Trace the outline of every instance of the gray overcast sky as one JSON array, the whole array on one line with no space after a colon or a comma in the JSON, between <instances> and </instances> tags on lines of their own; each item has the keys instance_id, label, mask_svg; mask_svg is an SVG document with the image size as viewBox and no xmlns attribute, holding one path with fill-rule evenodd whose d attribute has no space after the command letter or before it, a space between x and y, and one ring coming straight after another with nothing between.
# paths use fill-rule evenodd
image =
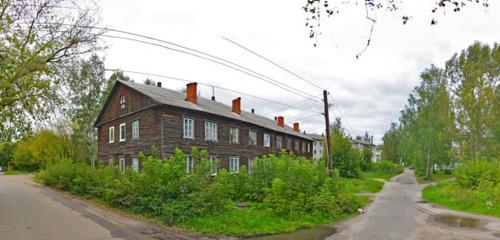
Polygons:
<instances>
[{"instance_id":1,"label":"gray overcast sky","mask_svg":"<svg viewBox=\"0 0 500 240\"><path fill-rule=\"evenodd\" d=\"M381 137L392 121L396 121L409 93L419 80L419 73L431 64L440 66L455 53L476 41L490 43L500 40L500 1L490 1L490 7L486 9L475 6L465 8L459 13L437 13L438 25L431 26L433 0L406 1L402 7L404 13L413 17L406 26L401 23L402 12L384 12L378 14L371 45L359 60L354 57L364 46L369 33L370 22L365 19L364 7L352 4L340 7L341 15L328 19L324 18L318 47L314 47L305 26L305 16L302 7L306 0L263 0L241 1L230 0L210 1L177 1L97 0L102 10L102 25L143 34L178 43L225 58L314 95L321 96L321 91L223 40L222 37L227 37L258 52L304 77L329 90L340 108L347 128L352 135L361 135L366 131L374 135L377 143L381 143ZM106 67L167 75L221 86L290 104L298 103L301 107L318 111L322 111L322 103L309 101L257 79L219 65L183 54L155 47L117 39L105 39L108 47L104 52ZM322 116L294 109L283 110L282 106L242 96L242 106L246 111L255 108L257 113L271 118L277 115L284 115L287 125L300 118L301 128L309 132L323 133L324 125ZM216 100L229 104L238 94L216 90ZM162 81L164 88L179 89L186 83L151 77L154 81ZM202 97L210 97L212 89L200 87ZM142 82L147 76L128 74L138 82ZM339 109L333 108L331 112L334 118L339 116Z\"/></svg>"}]
</instances>

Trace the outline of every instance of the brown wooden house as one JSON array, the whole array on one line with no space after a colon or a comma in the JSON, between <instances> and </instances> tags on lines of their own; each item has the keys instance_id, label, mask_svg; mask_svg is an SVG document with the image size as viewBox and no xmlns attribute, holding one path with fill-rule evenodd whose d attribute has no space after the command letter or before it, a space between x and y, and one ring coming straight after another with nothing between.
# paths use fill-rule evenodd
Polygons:
<instances>
[{"instance_id":1,"label":"brown wooden house","mask_svg":"<svg viewBox=\"0 0 500 240\"><path fill-rule=\"evenodd\" d=\"M220 166L234 172L238 172L241 166L250 164L253 158L266 154L276 153L283 149L288 149L298 155L312 157L312 139L299 131L299 123L294 123L293 128L284 124L284 119L281 115L274 120L249 112L241 111L241 98L234 99L231 106L197 96L197 83L188 83L185 93L167 89L160 86L152 86L124 81L117 81L112 90L95 123L98 130L98 151L99 159L105 164L118 164L123 169L128 166L139 170L140 163L138 157L139 152L150 154L151 145L155 145L159 150L160 157L167 158L178 148L189 155L193 146L208 150L210 158L216 158L220 160ZM188 156L186 165L188 170L192 167L192 159Z\"/></svg>"}]
</instances>

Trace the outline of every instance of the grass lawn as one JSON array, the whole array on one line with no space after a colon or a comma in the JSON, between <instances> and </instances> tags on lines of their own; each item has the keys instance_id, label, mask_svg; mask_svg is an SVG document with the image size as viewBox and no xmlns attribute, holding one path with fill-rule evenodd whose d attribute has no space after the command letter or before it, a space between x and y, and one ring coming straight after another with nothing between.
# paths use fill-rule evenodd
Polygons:
<instances>
[{"instance_id":1,"label":"grass lawn","mask_svg":"<svg viewBox=\"0 0 500 240\"><path fill-rule=\"evenodd\" d=\"M291 232L303 228L310 228L319 224L328 223L334 220L335 218L331 219L322 217L304 215L293 217L282 218L271 214L263 210L257 210L249 208L247 209L236 209L227 214L220 215L206 216L196 218L179 223L178 225L203 233L208 233L220 235L227 235L244 237L249 236L265 235L277 233Z\"/></svg>"},{"instance_id":2,"label":"grass lawn","mask_svg":"<svg viewBox=\"0 0 500 240\"><path fill-rule=\"evenodd\" d=\"M384 183L380 181L368 178L363 178L365 179L343 179L339 180L342 181L346 186L348 190L349 191L353 193L364 193L368 192L371 193L375 193L381 191L383 187Z\"/></svg>"},{"instance_id":3,"label":"grass lawn","mask_svg":"<svg viewBox=\"0 0 500 240\"><path fill-rule=\"evenodd\" d=\"M422 195L424 199L432 203L439 204L454 210L500 217L500 204L494 204L492 200L496 195L497 202L499 197L498 189L495 194L495 190L490 191L472 190L460 188L455 182L447 182L445 183L440 183L436 185L429 186L424 189Z\"/></svg>"},{"instance_id":4,"label":"grass lawn","mask_svg":"<svg viewBox=\"0 0 500 240\"><path fill-rule=\"evenodd\" d=\"M292 232L300 229L311 228L321 224L325 224L346 219L351 215L342 215L327 217L322 217L302 214L299 216L285 218L273 215L267 211L250 208L236 209L226 214L204 216L184 221L177 224L178 226L190 229L199 232L207 234L225 235L243 237L266 235L281 233ZM370 200L366 196L359 197L364 207Z\"/></svg>"},{"instance_id":5,"label":"grass lawn","mask_svg":"<svg viewBox=\"0 0 500 240\"><path fill-rule=\"evenodd\" d=\"M363 176L364 178L368 178L381 179L388 180L394 176L399 175L397 174L388 173L376 171L371 171L369 172L363 172Z\"/></svg>"},{"instance_id":6,"label":"grass lawn","mask_svg":"<svg viewBox=\"0 0 500 240\"><path fill-rule=\"evenodd\" d=\"M424 184L428 183L437 182L449 179L453 177L454 176L450 174L446 174L443 172L437 172L432 174L431 179L426 179L423 177L418 176L416 177L419 184Z\"/></svg>"}]
</instances>

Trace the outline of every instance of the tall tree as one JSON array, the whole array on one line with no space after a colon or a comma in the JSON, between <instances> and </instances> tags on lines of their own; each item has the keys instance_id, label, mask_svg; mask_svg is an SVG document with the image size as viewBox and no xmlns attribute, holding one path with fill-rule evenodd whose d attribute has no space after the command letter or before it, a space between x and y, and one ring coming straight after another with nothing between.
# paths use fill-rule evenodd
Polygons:
<instances>
[{"instance_id":1,"label":"tall tree","mask_svg":"<svg viewBox=\"0 0 500 240\"><path fill-rule=\"evenodd\" d=\"M454 106L456 113L456 119L458 131L458 140L460 144L460 151L463 158L470 159L479 154L486 156L500 158L498 136L498 119L499 114L498 103L498 84L500 77L500 49L498 44L488 45L479 43L475 43L459 54L455 54L446 64L446 73L452 84L451 89L454 95Z\"/></svg>"},{"instance_id":2,"label":"tall tree","mask_svg":"<svg viewBox=\"0 0 500 240\"><path fill-rule=\"evenodd\" d=\"M33 122L46 119L54 109L61 101L58 89L64 81L62 74L67 63L79 57L96 49L99 32L94 32L90 27L97 24L96 10L77 4L77 1L63 0L35 0L31 1L19 0L1 0L0 6L0 139L9 140L13 138L20 138L31 131ZM71 7L71 11L63 10Z\"/></svg>"},{"instance_id":3,"label":"tall tree","mask_svg":"<svg viewBox=\"0 0 500 240\"><path fill-rule=\"evenodd\" d=\"M103 61L97 55L93 55L87 60L81 60L68 72L69 86L69 103L68 110L72 127L71 140L74 147L72 157L76 160L85 160L90 161L96 159L97 141L96 131L92 125L95 121L104 101L106 88L108 90L108 81L105 77L105 69Z\"/></svg>"}]
</instances>

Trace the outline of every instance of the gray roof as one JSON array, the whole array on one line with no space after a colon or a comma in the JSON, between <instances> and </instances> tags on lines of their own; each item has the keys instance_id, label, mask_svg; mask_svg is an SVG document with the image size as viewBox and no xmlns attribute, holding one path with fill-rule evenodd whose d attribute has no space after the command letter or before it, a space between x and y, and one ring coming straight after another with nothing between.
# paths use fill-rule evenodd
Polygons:
<instances>
[{"instance_id":1,"label":"gray roof","mask_svg":"<svg viewBox=\"0 0 500 240\"><path fill-rule=\"evenodd\" d=\"M117 81L151 98L155 101L161 104L183 108L198 111L204 112L252 124L274 131L283 133L299 137L310 140L313 140L308 136L299 132L295 132L290 126L285 125L284 128L279 127L275 121L271 119L252 113L241 110L241 115L232 112L232 107L206 98L198 97L198 103L196 104L185 100L186 96L185 93L165 88L126 81Z\"/></svg>"},{"instance_id":2,"label":"gray roof","mask_svg":"<svg viewBox=\"0 0 500 240\"><path fill-rule=\"evenodd\" d=\"M326 136L318 134L307 134L308 137L314 140L321 141L325 140Z\"/></svg>"}]
</instances>

